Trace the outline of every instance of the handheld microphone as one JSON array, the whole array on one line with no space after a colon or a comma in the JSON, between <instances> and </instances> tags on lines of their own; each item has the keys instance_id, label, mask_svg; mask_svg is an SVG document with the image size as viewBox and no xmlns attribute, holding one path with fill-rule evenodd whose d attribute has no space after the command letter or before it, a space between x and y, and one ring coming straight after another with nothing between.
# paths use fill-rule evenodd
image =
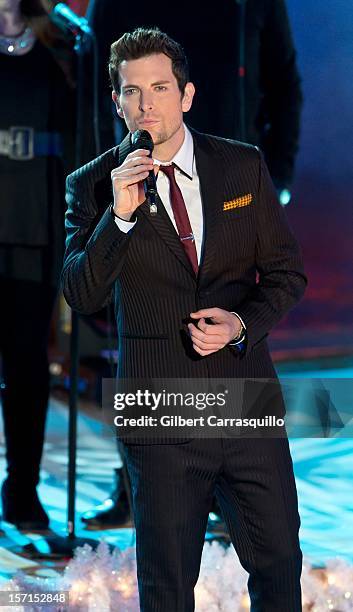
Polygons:
<instances>
[{"instance_id":1,"label":"handheld microphone","mask_svg":"<svg viewBox=\"0 0 353 612\"><path fill-rule=\"evenodd\" d=\"M152 152L154 148L153 138L147 130L138 130L133 133L131 138L132 146L132 150L143 149L147 149L149 152L149 157L152 157ZM144 181L144 188L147 200L148 200L150 208L150 214L154 216L157 212L156 196L157 194L156 178L155 175L154 170L150 170L148 177Z\"/></svg>"},{"instance_id":2,"label":"handheld microphone","mask_svg":"<svg viewBox=\"0 0 353 612\"><path fill-rule=\"evenodd\" d=\"M51 16L54 22L59 27L70 30L72 32L76 35L81 34L89 36L93 35L92 29L89 25L87 19L79 16L70 9L67 5L60 1L53 9L51 13Z\"/></svg>"}]
</instances>

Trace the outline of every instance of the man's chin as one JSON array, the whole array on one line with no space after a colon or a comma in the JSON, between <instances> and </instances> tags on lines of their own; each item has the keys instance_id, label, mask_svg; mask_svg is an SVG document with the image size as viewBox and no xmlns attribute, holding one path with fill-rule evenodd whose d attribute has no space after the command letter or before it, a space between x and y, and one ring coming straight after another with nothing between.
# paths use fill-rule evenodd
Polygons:
<instances>
[{"instance_id":1,"label":"man's chin","mask_svg":"<svg viewBox=\"0 0 353 612\"><path fill-rule=\"evenodd\" d=\"M151 129L152 130L146 130L149 131L152 137L154 145L159 145L164 143L168 140L169 136L167 134L159 132L155 132Z\"/></svg>"},{"instance_id":2,"label":"man's chin","mask_svg":"<svg viewBox=\"0 0 353 612\"><path fill-rule=\"evenodd\" d=\"M150 133L151 136L153 141L154 145L158 145L162 144L168 140L168 136L165 132L157 131L157 129L154 129L153 125L150 126L146 125L136 125L136 126L129 128L130 133L134 133L137 130L145 130Z\"/></svg>"}]
</instances>

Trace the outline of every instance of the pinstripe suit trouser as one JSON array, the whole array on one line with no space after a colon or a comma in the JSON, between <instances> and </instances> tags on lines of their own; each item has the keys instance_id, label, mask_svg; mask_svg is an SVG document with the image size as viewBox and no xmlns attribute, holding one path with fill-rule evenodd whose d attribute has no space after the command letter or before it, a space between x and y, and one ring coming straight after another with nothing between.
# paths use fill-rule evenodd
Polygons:
<instances>
[{"instance_id":1,"label":"pinstripe suit trouser","mask_svg":"<svg viewBox=\"0 0 353 612\"><path fill-rule=\"evenodd\" d=\"M194 610L194 588L198 578L207 520L214 492L218 499L240 562L249 574L248 587L251 603L251 612L301 612L301 591L300 582L302 559L298 535L300 524L297 495L292 462L287 437L278 438L197 439L179 444L125 445L126 458L132 487L136 531L138 578L141 612L190 612Z\"/></svg>"}]
</instances>

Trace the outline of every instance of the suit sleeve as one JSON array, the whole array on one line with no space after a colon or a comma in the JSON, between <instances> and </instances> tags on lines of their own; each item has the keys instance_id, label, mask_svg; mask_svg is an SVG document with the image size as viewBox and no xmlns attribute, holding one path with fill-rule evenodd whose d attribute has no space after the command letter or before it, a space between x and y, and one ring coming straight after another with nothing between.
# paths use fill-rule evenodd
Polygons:
<instances>
[{"instance_id":1,"label":"suit sleeve","mask_svg":"<svg viewBox=\"0 0 353 612\"><path fill-rule=\"evenodd\" d=\"M108 207L101 217L94 197L94 183L87 177L75 173L67 178L66 189L66 199L68 206L65 219L65 224L67 237L62 276L63 293L68 304L75 310L82 314L91 314L100 310L112 301L114 284L122 269L131 236L121 231L115 222Z\"/></svg>"},{"instance_id":2,"label":"suit sleeve","mask_svg":"<svg viewBox=\"0 0 353 612\"><path fill-rule=\"evenodd\" d=\"M256 266L258 274L258 281L244 301L234 309L244 321L247 329L247 344L246 353L267 336L269 332L292 307L297 303L304 293L307 281L303 268L302 258L299 246L289 227L285 211L279 203L275 189L262 155L258 151L259 177L258 191L256 205Z\"/></svg>"}]
</instances>

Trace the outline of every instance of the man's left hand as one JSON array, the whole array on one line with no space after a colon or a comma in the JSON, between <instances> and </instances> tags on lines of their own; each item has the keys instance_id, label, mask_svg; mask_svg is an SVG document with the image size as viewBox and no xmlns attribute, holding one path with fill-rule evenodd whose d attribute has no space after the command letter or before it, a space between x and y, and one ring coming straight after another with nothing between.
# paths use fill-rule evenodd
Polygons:
<instances>
[{"instance_id":1,"label":"man's left hand","mask_svg":"<svg viewBox=\"0 0 353 612\"><path fill-rule=\"evenodd\" d=\"M198 320L197 326L193 323L188 324L189 331L193 344L194 350L202 356L207 356L221 349L239 335L242 327L240 320L232 313L217 307L213 308L203 309L190 314L191 318ZM212 319L212 324L206 323L205 318Z\"/></svg>"}]
</instances>

